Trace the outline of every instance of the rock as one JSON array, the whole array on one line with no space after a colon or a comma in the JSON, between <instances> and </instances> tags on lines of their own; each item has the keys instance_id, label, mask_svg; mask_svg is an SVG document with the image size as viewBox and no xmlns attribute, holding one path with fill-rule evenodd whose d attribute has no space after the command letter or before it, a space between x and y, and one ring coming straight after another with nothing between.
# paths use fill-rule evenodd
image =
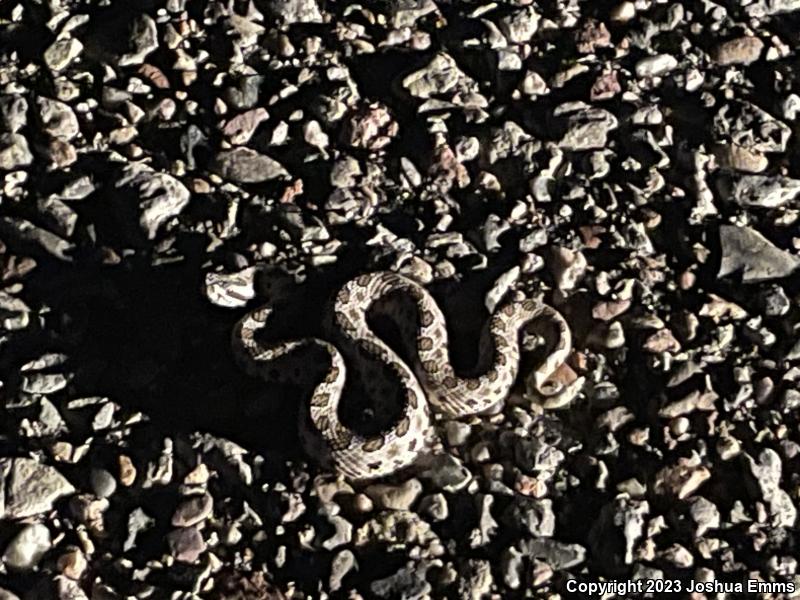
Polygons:
<instances>
[{"instance_id":1,"label":"rock","mask_svg":"<svg viewBox=\"0 0 800 600\"><path fill-rule=\"evenodd\" d=\"M5 490L5 510L0 510L0 516L11 519L19 519L40 514L51 510L55 501L64 496L74 493L75 488L54 468L31 459L22 458L0 459L0 471L3 479L2 483Z\"/></svg>"},{"instance_id":2,"label":"rock","mask_svg":"<svg viewBox=\"0 0 800 600\"><path fill-rule=\"evenodd\" d=\"M435 493L422 498L418 510L419 513L425 515L435 521L442 521L447 519L449 515L449 509L446 497L441 493Z\"/></svg>"},{"instance_id":3,"label":"rock","mask_svg":"<svg viewBox=\"0 0 800 600\"><path fill-rule=\"evenodd\" d=\"M510 528L522 526L534 537L551 537L555 532L555 515L552 509L552 501L548 499L538 499L523 497L518 497L506 510L503 514L502 520Z\"/></svg>"},{"instance_id":4,"label":"rock","mask_svg":"<svg viewBox=\"0 0 800 600\"><path fill-rule=\"evenodd\" d=\"M130 37L130 41L131 51L121 56L118 60L118 65L122 67L138 65L143 64L146 56L157 49L159 45L158 38L158 32L156 23L148 14L140 13L134 22Z\"/></svg>"},{"instance_id":5,"label":"rock","mask_svg":"<svg viewBox=\"0 0 800 600\"><path fill-rule=\"evenodd\" d=\"M83 45L76 39L69 37L57 38L45 51L43 56L45 63L49 69L55 72L61 71L67 68L81 53L83 49Z\"/></svg>"},{"instance_id":6,"label":"rock","mask_svg":"<svg viewBox=\"0 0 800 600\"><path fill-rule=\"evenodd\" d=\"M468 469L455 457L449 454L436 454L426 460L424 466L424 470L420 472L419 476L430 483L435 489L450 492L455 492L465 487L472 479L472 475Z\"/></svg>"},{"instance_id":7,"label":"rock","mask_svg":"<svg viewBox=\"0 0 800 600\"><path fill-rule=\"evenodd\" d=\"M778 453L770 448L766 448L759 454L757 463L748 453L744 455L751 474L755 479L764 499L768 504L773 526L778 527L793 527L797 517L797 510L787 492L779 487L782 474L782 462Z\"/></svg>"},{"instance_id":8,"label":"rock","mask_svg":"<svg viewBox=\"0 0 800 600\"><path fill-rule=\"evenodd\" d=\"M20 600L18 596L15 594L3 588L0 588L0 600Z\"/></svg>"},{"instance_id":9,"label":"rock","mask_svg":"<svg viewBox=\"0 0 800 600\"><path fill-rule=\"evenodd\" d=\"M499 28L510 43L519 44L529 42L538 29L539 21L539 15L537 14L533 5L530 5L519 9L500 19Z\"/></svg>"},{"instance_id":10,"label":"rock","mask_svg":"<svg viewBox=\"0 0 800 600\"><path fill-rule=\"evenodd\" d=\"M269 0L267 6L270 13L287 24L304 23L322 23L323 19L322 14L315 0Z\"/></svg>"},{"instance_id":11,"label":"rock","mask_svg":"<svg viewBox=\"0 0 800 600\"><path fill-rule=\"evenodd\" d=\"M599 518L592 527L589 533L589 539L596 555L600 557L607 568L616 568L633 563L635 558L635 549L645 532L645 523L650 510L648 502L619 496L610 503L605 505L602 510Z\"/></svg>"},{"instance_id":12,"label":"rock","mask_svg":"<svg viewBox=\"0 0 800 600\"><path fill-rule=\"evenodd\" d=\"M104 469L99 468L95 468L91 470L90 479L93 492L100 498L106 498L112 496L117 486L116 481L111 473Z\"/></svg>"},{"instance_id":13,"label":"rock","mask_svg":"<svg viewBox=\"0 0 800 600\"><path fill-rule=\"evenodd\" d=\"M778 248L758 232L746 226L722 225L720 229L720 239L722 250L722 258L718 277L724 277L743 269L742 283L754 283L767 280L786 277L795 271L800 265L800 258Z\"/></svg>"},{"instance_id":14,"label":"rock","mask_svg":"<svg viewBox=\"0 0 800 600\"><path fill-rule=\"evenodd\" d=\"M30 152L26 138L22 135L17 133L4 133L0 135L0 170L11 170L30 165L33 161L33 156Z\"/></svg>"},{"instance_id":15,"label":"rock","mask_svg":"<svg viewBox=\"0 0 800 600\"><path fill-rule=\"evenodd\" d=\"M538 559L544 562L555 571L572 568L584 562L586 558L586 549L578 544L568 544L548 538L535 538L521 541L519 547L521 553L530 559Z\"/></svg>"},{"instance_id":16,"label":"rock","mask_svg":"<svg viewBox=\"0 0 800 600\"><path fill-rule=\"evenodd\" d=\"M179 215L189 203L191 193L179 180L165 173L156 172L141 164L132 164L125 167L123 175L116 183L116 187L131 186L137 192L140 214L139 225L151 240L155 238L160 228L170 219Z\"/></svg>"},{"instance_id":17,"label":"rock","mask_svg":"<svg viewBox=\"0 0 800 600\"><path fill-rule=\"evenodd\" d=\"M70 106L64 102L44 97L39 97L36 101L39 111L39 117L44 131L50 136L64 140L70 140L80 133L80 129L78 119Z\"/></svg>"},{"instance_id":18,"label":"rock","mask_svg":"<svg viewBox=\"0 0 800 600\"><path fill-rule=\"evenodd\" d=\"M556 247L551 253L552 259L548 264L557 285L560 290L570 290L574 289L585 274L588 264L583 254L579 251L574 251L564 247Z\"/></svg>"},{"instance_id":19,"label":"rock","mask_svg":"<svg viewBox=\"0 0 800 600\"><path fill-rule=\"evenodd\" d=\"M458 591L459 597L463 600L479 600L486 597L490 591L493 585L493 577L489 560L470 559L465 561L460 571L460 578L458 586Z\"/></svg>"},{"instance_id":20,"label":"rock","mask_svg":"<svg viewBox=\"0 0 800 600\"><path fill-rule=\"evenodd\" d=\"M27 125L27 120L28 102L23 96L9 95L0 96L0 122L7 133L14 134Z\"/></svg>"},{"instance_id":21,"label":"rock","mask_svg":"<svg viewBox=\"0 0 800 600\"><path fill-rule=\"evenodd\" d=\"M777 208L793 202L800 197L800 180L781 176L745 175L732 179L721 179L719 186L721 194L727 199L741 206L768 208Z\"/></svg>"},{"instance_id":22,"label":"rock","mask_svg":"<svg viewBox=\"0 0 800 600\"><path fill-rule=\"evenodd\" d=\"M342 588L342 579L349 573L358 566L355 556L352 551L346 549L339 552L333 559L331 563L331 572L328 584L330 590L335 592Z\"/></svg>"},{"instance_id":23,"label":"rock","mask_svg":"<svg viewBox=\"0 0 800 600\"><path fill-rule=\"evenodd\" d=\"M127 524L127 537L123 544L123 551L128 551L136 546L136 539L139 534L155 525L155 520L145 513L142 508L137 507L128 515Z\"/></svg>"},{"instance_id":24,"label":"rock","mask_svg":"<svg viewBox=\"0 0 800 600\"><path fill-rule=\"evenodd\" d=\"M717 145L714 149L714 154L720 166L744 172L753 173L760 173L767 169L769 165L769 161L767 157L759 151L744 147L734 143Z\"/></svg>"},{"instance_id":25,"label":"rock","mask_svg":"<svg viewBox=\"0 0 800 600\"><path fill-rule=\"evenodd\" d=\"M431 597L432 588L426 577L429 566L424 562L411 561L395 573L387 577L373 581L370 585L370 590L377 598L427 598Z\"/></svg>"},{"instance_id":26,"label":"rock","mask_svg":"<svg viewBox=\"0 0 800 600\"><path fill-rule=\"evenodd\" d=\"M416 479L410 479L399 485L377 484L372 484L365 489L365 493L372 499L378 508L393 510L409 510L422 492L422 484Z\"/></svg>"},{"instance_id":27,"label":"rock","mask_svg":"<svg viewBox=\"0 0 800 600\"><path fill-rule=\"evenodd\" d=\"M695 524L695 537L700 538L709 530L719 528L720 524L720 514L716 505L701 496L696 496L690 502L690 515Z\"/></svg>"},{"instance_id":28,"label":"rock","mask_svg":"<svg viewBox=\"0 0 800 600\"><path fill-rule=\"evenodd\" d=\"M561 104L554 112L554 117L564 117L566 121L567 131L558 143L559 147L567 151L575 152L603 148L607 145L609 133L618 127L618 119L611 113L603 109L585 106L582 102Z\"/></svg>"},{"instance_id":29,"label":"rock","mask_svg":"<svg viewBox=\"0 0 800 600\"><path fill-rule=\"evenodd\" d=\"M166 539L168 546L173 557L180 562L191 563L196 562L199 557L206 549L206 544L197 528L193 527L186 527L173 530L167 534Z\"/></svg>"},{"instance_id":30,"label":"rock","mask_svg":"<svg viewBox=\"0 0 800 600\"><path fill-rule=\"evenodd\" d=\"M287 179L289 174L280 163L267 156L246 147L238 147L234 149L218 153L212 168L216 173L225 178L238 183L260 183L279 178Z\"/></svg>"},{"instance_id":31,"label":"rock","mask_svg":"<svg viewBox=\"0 0 800 600\"><path fill-rule=\"evenodd\" d=\"M711 473L706 467L693 464L689 459L679 459L678 464L673 466L667 466L660 470L656 475L654 486L654 491L659 494L670 494L682 499L689 496L711 477Z\"/></svg>"},{"instance_id":32,"label":"rock","mask_svg":"<svg viewBox=\"0 0 800 600\"><path fill-rule=\"evenodd\" d=\"M673 56L669 54L658 54L658 55L646 57L639 60L635 66L635 73L638 78L648 78L665 74L675 69L678 65L678 60Z\"/></svg>"},{"instance_id":33,"label":"rock","mask_svg":"<svg viewBox=\"0 0 800 600\"><path fill-rule=\"evenodd\" d=\"M764 43L759 38L752 36L743 36L722 43L716 46L712 52L712 56L715 62L723 66L737 64L748 65L758 60L764 47Z\"/></svg>"},{"instance_id":34,"label":"rock","mask_svg":"<svg viewBox=\"0 0 800 600\"><path fill-rule=\"evenodd\" d=\"M2 556L3 563L8 567L16 570L29 570L35 567L43 556L51 547L51 538L49 529L44 525L36 523L26 526L11 539Z\"/></svg>"},{"instance_id":35,"label":"rock","mask_svg":"<svg viewBox=\"0 0 800 600\"><path fill-rule=\"evenodd\" d=\"M180 503L173 514L171 524L175 527L188 527L200 523L209 517L213 511L213 499L210 494L206 493L198 495L191 496Z\"/></svg>"}]
</instances>

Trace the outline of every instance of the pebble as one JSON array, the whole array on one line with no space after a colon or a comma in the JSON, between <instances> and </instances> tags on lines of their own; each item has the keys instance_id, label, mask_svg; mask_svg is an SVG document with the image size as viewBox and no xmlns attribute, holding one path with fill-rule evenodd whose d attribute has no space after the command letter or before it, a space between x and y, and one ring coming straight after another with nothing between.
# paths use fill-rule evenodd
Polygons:
<instances>
[{"instance_id":1,"label":"pebble","mask_svg":"<svg viewBox=\"0 0 800 600\"><path fill-rule=\"evenodd\" d=\"M34 523L23 527L11 540L6 547L1 560L8 568L23 571L35 568L43 556L51 548L51 536L50 531L45 525Z\"/></svg>"},{"instance_id":2,"label":"pebble","mask_svg":"<svg viewBox=\"0 0 800 600\"><path fill-rule=\"evenodd\" d=\"M106 498L113 495L117 487L117 483L113 475L106 470L101 468L93 468L90 474L91 487L94 493L101 498Z\"/></svg>"},{"instance_id":3,"label":"pebble","mask_svg":"<svg viewBox=\"0 0 800 600\"><path fill-rule=\"evenodd\" d=\"M30 165L33 161L33 156L29 148L27 140L23 135L16 133L4 133L0 135L0 169L10 171L22 167Z\"/></svg>"},{"instance_id":4,"label":"pebble","mask_svg":"<svg viewBox=\"0 0 800 600\"><path fill-rule=\"evenodd\" d=\"M729 225L722 225L720 229L720 241L722 248L722 259L717 277L725 277L742 269L742 279L744 283L751 283L785 277L794 272L800 265L800 258L778 248L760 233L749 227Z\"/></svg>"},{"instance_id":5,"label":"pebble","mask_svg":"<svg viewBox=\"0 0 800 600\"><path fill-rule=\"evenodd\" d=\"M245 147L238 147L234 149L218 153L213 166L214 171L224 178L239 183L257 183L264 182L279 178L285 179L289 177L288 173L279 162L265 155Z\"/></svg>"},{"instance_id":6,"label":"pebble","mask_svg":"<svg viewBox=\"0 0 800 600\"><path fill-rule=\"evenodd\" d=\"M673 56L669 54L659 54L641 59L635 64L635 73L638 78L649 78L665 74L675 69L678 65L678 60Z\"/></svg>"},{"instance_id":7,"label":"pebble","mask_svg":"<svg viewBox=\"0 0 800 600\"><path fill-rule=\"evenodd\" d=\"M2 516L11 519L19 519L36 515L52 510L54 502L63 497L74 493L75 488L54 468L31 459L21 458L13 459L0 459L0 472L5 493L5 509Z\"/></svg>"},{"instance_id":8,"label":"pebble","mask_svg":"<svg viewBox=\"0 0 800 600\"><path fill-rule=\"evenodd\" d=\"M213 511L213 499L210 494L206 493L200 495L190 496L179 504L172 516L171 523L174 527L189 527L200 523L209 517Z\"/></svg>"},{"instance_id":9,"label":"pebble","mask_svg":"<svg viewBox=\"0 0 800 600\"><path fill-rule=\"evenodd\" d=\"M200 532L194 527L186 527L173 530L167 534L166 538L167 544L173 557L180 562L189 563L194 563L206 549L206 544Z\"/></svg>"},{"instance_id":10,"label":"pebble","mask_svg":"<svg viewBox=\"0 0 800 600\"><path fill-rule=\"evenodd\" d=\"M416 501L422 492L422 484L416 479L410 479L399 485L377 484L373 484L365 488L365 492L374 502L378 508L393 510L409 510Z\"/></svg>"},{"instance_id":11,"label":"pebble","mask_svg":"<svg viewBox=\"0 0 800 600\"><path fill-rule=\"evenodd\" d=\"M748 65L758 60L764 48L764 44L759 38L752 36L742 36L722 43L716 46L712 52L712 56L715 62L724 66L737 64Z\"/></svg>"}]
</instances>

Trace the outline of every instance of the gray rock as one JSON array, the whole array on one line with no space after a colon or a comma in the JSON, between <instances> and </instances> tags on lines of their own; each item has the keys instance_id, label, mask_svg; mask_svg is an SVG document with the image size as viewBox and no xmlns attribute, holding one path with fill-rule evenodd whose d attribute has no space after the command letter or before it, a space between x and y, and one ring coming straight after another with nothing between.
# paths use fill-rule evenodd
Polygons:
<instances>
[{"instance_id":1,"label":"gray rock","mask_svg":"<svg viewBox=\"0 0 800 600\"><path fill-rule=\"evenodd\" d=\"M417 511L435 521L442 521L448 518L449 513L449 509L446 497L441 493L435 493L422 498Z\"/></svg>"},{"instance_id":2,"label":"gray rock","mask_svg":"<svg viewBox=\"0 0 800 600\"><path fill-rule=\"evenodd\" d=\"M126 66L139 65L143 63L146 56L157 49L159 45L158 38L158 32L156 22L147 14L141 13L137 18L133 25L130 38L131 51L121 56L118 61L119 66Z\"/></svg>"},{"instance_id":3,"label":"gray rock","mask_svg":"<svg viewBox=\"0 0 800 600\"><path fill-rule=\"evenodd\" d=\"M552 501L548 499L540 499L520 496L504 510L502 521L512 529L523 528L533 536L542 537L552 537L555 531L555 515L552 509Z\"/></svg>"},{"instance_id":4,"label":"gray rock","mask_svg":"<svg viewBox=\"0 0 800 600\"><path fill-rule=\"evenodd\" d=\"M469 559L463 563L462 567L459 574L458 595L463 600L479 600L486 597L489 593L493 584L493 578L491 568L491 563L487 560Z\"/></svg>"},{"instance_id":5,"label":"gray rock","mask_svg":"<svg viewBox=\"0 0 800 600\"><path fill-rule=\"evenodd\" d=\"M515 11L501 19L498 25L500 30L510 42L516 44L529 42L538 29L539 21L539 15L537 14L533 5L530 5Z\"/></svg>"},{"instance_id":6,"label":"gray rock","mask_svg":"<svg viewBox=\"0 0 800 600\"><path fill-rule=\"evenodd\" d=\"M498 524L493 517L491 513L491 508L494 502L494 497L490 494L481 494L476 497L476 502L479 513L478 528L472 531L470 537L470 547L475 548L484 546L490 543L492 537L497 530Z\"/></svg>"},{"instance_id":7,"label":"gray rock","mask_svg":"<svg viewBox=\"0 0 800 600\"><path fill-rule=\"evenodd\" d=\"M5 133L0 135L0 170L13 170L21 167L30 165L33 161L33 156L29 149L27 141L23 135L16 133Z\"/></svg>"},{"instance_id":8,"label":"gray rock","mask_svg":"<svg viewBox=\"0 0 800 600\"><path fill-rule=\"evenodd\" d=\"M396 30L405 27L412 27L418 19L437 10L437 6L433 0L396 0L391 2L390 23Z\"/></svg>"},{"instance_id":9,"label":"gray rock","mask_svg":"<svg viewBox=\"0 0 800 600\"><path fill-rule=\"evenodd\" d=\"M122 177L116 182L116 188L130 186L138 193L140 214L139 225L145 231L149 239L154 239L160 227L170 219L178 215L188 205L191 195L189 191L180 181L168 174L155 171L144 165L138 163L134 163L125 167Z\"/></svg>"},{"instance_id":10,"label":"gray rock","mask_svg":"<svg viewBox=\"0 0 800 600\"><path fill-rule=\"evenodd\" d=\"M674 56L667 54L659 54L640 59L635 66L635 73L638 78L648 78L664 74L670 72L678 66L678 61Z\"/></svg>"},{"instance_id":11,"label":"gray rock","mask_svg":"<svg viewBox=\"0 0 800 600\"><path fill-rule=\"evenodd\" d=\"M535 539L523 540L520 544L520 552L524 555L531 559L537 559L543 561L554 570L568 569L578 565L585 561L586 557L586 549L582 546L578 544L569 544L557 541L550 538L537 538Z\"/></svg>"},{"instance_id":12,"label":"gray rock","mask_svg":"<svg viewBox=\"0 0 800 600\"><path fill-rule=\"evenodd\" d=\"M13 537L4 551L2 559L4 564L13 570L29 570L35 567L43 556L51 548L51 541L50 530L44 525L36 523L26 526Z\"/></svg>"},{"instance_id":13,"label":"gray rock","mask_svg":"<svg viewBox=\"0 0 800 600\"><path fill-rule=\"evenodd\" d=\"M28 458L0 459L0 473L2 477L2 486L5 490L5 511L0 510L0 514L5 518L18 519L33 516L51 510L55 501L64 496L74 493L75 489L55 468Z\"/></svg>"},{"instance_id":14,"label":"gray rock","mask_svg":"<svg viewBox=\"0 0 800 600\"><path fill-rule=\"evenodd\" d=\"M238 147L231 150L221 152L217 155L212 168L217 173L222 177L238 183L259 183L279 178L288 178L289 174L280 163L267 156L246 147Z\"/></svg>"},{"instance_id":15,"label":"gray rock","mask_svg":"<svg viewBox=\"0 0 800 600\"><path fill-rule=\"evenodd\" d=\"M328 538L323 541L321 545L327 550L332 550L346 544L350 543L353 537L353 525L343 517L338 515L327 515L328 522L334 527L334 533Z\"/></svg>"},{"instance_id":16,"label":"gray rock","mask_svg":"<svg viewBox=\"0 0 800 600\"><path fill-rule=\"evenodd\" d=\"M57 72L65 69L80 55L83 49L83 45L77 40L71 37L57 38L45 51L43 57L46 65L53 71Z\"/></svg>"},{"instance_id":17,"label":"gray rock","mask_svg":"<svg viewBox=\"0 0 800 600\"><path fill-rule=\"evenodd\" d=\"M609 133L618 127L618 119L611 113L603 109L590 107L581 102L570 102L557 107L553 114L557 117L562 117L566 118L567 131L558 143L559 147L569 151L580 151L605 148L607 144Z\"/></svg>"},{"instance_id":18,"label":"gray rock","mask_svg":"<svg viewBox=\"0 0 800 600\"><path fill-rule=\"evenodd\" d=\"M0 96L0 122L8 133L16 133L27 124L27 118L28 102L23 96L11 95Z\"/></svg>"},{"instance_id":19,"label":"gray rock","mask_svg":"<svg viewBox=\"0 0 800 600\"><path fill-rule=\"evenodd\" d=\"M601 509L600 517L594 524L589 533L589 539L594 553L603 560L608 567L616 567L633 564L635 557L635 547L644 534L646 518L649 514L649 504L645 501L631 499L624 496L619 496Z\"/></svg>"},{"instance_id":20,"label":"gray rock","mask_svg":"<svg viewBox=\"0 0 800 600\"><path fill-rule=\"evenodd\" d=\"M176 529L167 534L166 539L168 546L173 557L180 562L191 563L196 562L199 557L206 549L206 544L197 528L193 527L182 528Z\"/></svg>"},{"instance_id":21,"label":"gray rock","mask_svg":"<svg viewBox=\"0 0 800 600\"><path fill-rule=\"evenodd\" d=\"M123 551L127 551L135 547L138 534L150 528L155 525L155 520L145 513L141 507L136 507L129 515L127 521L127 537L123 544Z\"/></svg>"},{"instance_id":22,"label":"gray rock","mask_svg":"<svg viewBox=\"0 0 800 600\"><path fill-rule=\"evenodd\" d=\"M399 485L375 484L368 486L364 491L374 502L378 508L394 510L409 510L422 492L422 484L416 479L412 478Z\"/></svg>"},{"instance_id":23,"label":"gray rock","mask_svg":"<svg viewBox=\"0 0 800 600\"><path fill-rule=\"evenodd\" d=\"M742 279L744 283L754 283L767 280L786 277L795 271L800 265L800 258L778 248L758 232L745 226L722 225L720 229L720 239L722 250L722 258L718 277L724 277L743 269L744 270Z\"/></svg>"},{"instance_id":24,"label":"gray rock","mask_svg":"<svg viewBox=\"0 0 800 600\"><path fill-rule=\"evenodd\" d=\"M695 537L700 538L709 530L719 528L720 524L720 514L715 504L705 498L700 496L696 496L690 500L690 514L692 519L695 523Z\"/></svg>"},{"instance_id":25,"label":"gray rock","mask_svg":"<svg viewBox=\"0 0 800 600\"><path fill-rule=\"evenodd\" d=\"M719 188L724 197L742 206L755 206L765 208L776 208L792 202L800 196L800 180L782 176L744 175L731 180L727 179L720 179Z\"/></svg>"},{"instance_id":26,"label":"gray rock","mask_svg":"<svg viewBox=\"0 0 800 600\"><path fill-rule=\"evenodd\" d=\"M269 0L267 5L271 14L280 19L287 24L302 23L319 23L323 22L322 14L315 0Z\"/></svg>"},{"instance_id":27,"label":"gray rock","mask_svg":"<svg viewBox=\"0 0 800 600\"><path fill-rule=\"evenodd\" d=\"M380 598L422 599L431 597L432 589L426 578L427 572L430 567L428 563L411 561L395 573L387 577L373 581L370 585L370 591Z\"/></svg>"},{"instance_id":28,"label":"gray rock","mask_svg":"<svg viewBox=\"0 0 800 600\"><path fill-rule=\"evenodd\" d=\"M762 496L767 503L772 517L772 526L783 527L793 527L797 517L797 511L788 493L779 487L782 474L782 462L778 453L770 448L766 448L758 455L758 461L754 460L749 454L744 454L750 472L755 479Z\"/></svg>"},{"instance_id":29,"label":"gray rock","mask_svg":"<svg viewBox=\"0 0 800 600\"><path fill-rule=\"evenodd\" d=\"M328 585L330 590L334 592L342 588L342 579L355 568L358 566L355 556L352 551L346 549L339 552L333 559L331 563L331 572Z\"/></svg>"},{"instance_id":30,"label":"gray rock","mask_svg":"<svg viewBox=\"0 0 800 600\"><path fill-rule=\"evenodd\" d=\"M52 137L66 140L70 140L75 137L80 133L80 129L78 119L70 106L63 102L49 98L43 97L39 97L36 101L43 130Z\"/></svg>"},{"instance_id":31,"label":"gray rock","mask_svg":"<svg viewBox=\"0 0 800 600\"><path fill-rule=\"evenodd\" d=\"M18 596L15 594L3 588L0 588L0 600L20 600Z\"/></svg>"},{"instance_id":32,"label":"gray rock","mask_svg":"<svg viewBox=\"0 0 800 600\"><path fill-rule=\"evenodd\" d=\"M180 503L173 514L171 524L175 527L188 527L199 523L211 516L213 509L213 498L209 493L191 496Z\"/></svg>"},{"instance_id":33,"label":"gray rock","mask_svg":"<svg viewBox=\"0 0 800 600\"><path fill-rule=\"evenodd\" d=\"M791 301L781 286L773 284L765 288L759 295L759 302L766 316L775 317L781 316L787 313L791 307Z\"/></svg>"},{"instance_id":34,"label":"gray rock","mask_svg":"<svg viewBox=\"0 0 800 600\"><path fill-rule=\"evenodd\" d=\"M454 456L447 454L438 454L430 457L423 461L425 466L424 470L420 473L420 477L430 482L435 489L440 489L449 492L454 492L464 488L472 479L472 475L468 469Z\"/></svg>"},{"instance_id":35,"label":"gray rock","mask_svg":"<svg viewBox=\"0 0 800 600\"><path fill-rule=\"evenodd\" d=\"M502 573L504 582L507 587L513 590L518 589L522 583L521 579L522 575L524 555L518 549L513 546L509 546L503 553L501 557L500 566Z\"/></svg>"},{"instance_id":36,"label":"gray rock","mask_svg":"<svg viewBox=\"0 0 800 600\"><path fill-rule=\"evenodd\" d=\"M92 489L95 495L101 498L106 498L112 496L116 490L117 483L112 474L106 470L101 468L93 468L90 474L90 480Z\"/></svg>"}]
</instances>

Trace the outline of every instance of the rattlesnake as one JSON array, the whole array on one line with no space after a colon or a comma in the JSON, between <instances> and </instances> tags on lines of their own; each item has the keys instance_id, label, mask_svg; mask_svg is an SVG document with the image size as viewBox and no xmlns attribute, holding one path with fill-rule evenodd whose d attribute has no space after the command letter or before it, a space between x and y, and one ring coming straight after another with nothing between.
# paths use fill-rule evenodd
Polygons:
<instances>
[{"instance_id":1,"label":"rattlesnake","mask_svg":"<svg viewBox=\"0 0 800 600\"><path fill-rule=\"evenodd\" d=\"M270 304L246 314L233 328L232 343L237 360L249 374L269 380L276 377L274 361L296 354L300 348L316 347L323 350L330 362L326 374L312 392L308 411L302 410L301 438L310 452L331 463L336 470L351 480L367 480L386 476L413 463L432 438L432 410L446 418L458 418L485 412L506 398L518 374L520 359L520 331L529 322L543 316L557 327L558 339L555 348L533 373L533 385L543 396L551 396L563 386L553 383L552 376L565 361L571 349L571 333L564 319L555 309L532 300L510 300L499 306L488 323L489 340L483 340L482 352L492 360L489 369L480 377L464 378L457 376L449 360L448 337L444 316L431 295L417 282L395 273L383 271L360 276L346 283L336 296L333 305L333 320L340 333L352 347L387 367L399 383L404 396L402 414L391 426L375 436L363 436L341 422L338 411L346 376L345 358L333 343L317 338L309 338L266 344L256 339L257 332L267 327L274 308ZM416 320L408 314L387 313L400 326L413 327L416 350L416 373L368 326L367 313L382 300L399 293L411 299L416 310ZM358 360L356 354L347 354L348 359ZM298 379L302 370L294 369Z\"/></svg>"}]
</instances>

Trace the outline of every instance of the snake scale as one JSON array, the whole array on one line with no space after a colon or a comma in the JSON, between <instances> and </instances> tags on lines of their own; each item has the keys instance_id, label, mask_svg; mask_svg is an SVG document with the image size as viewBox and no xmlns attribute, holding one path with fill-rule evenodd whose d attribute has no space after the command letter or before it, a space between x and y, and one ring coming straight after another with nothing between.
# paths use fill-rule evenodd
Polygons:
<instances>
[{"instance_id":1,"label":"snake scale","mask_svg":"<svg viewBox=\"0 0 800 600\"><path fill-rule=\"evenodd\" d=\"M571 333L563 317L552 307L528 299L507 301L496 308L488 324L489 340L483 340L481 351L490 359L490 367L479 377L465 378L457 376L449 360L448 337L444 315L430 293L417 282L398 274L382 271L360 276L346 283L336 295L333 305L333 321L340 334L352 347L388 368L399 384L403 395L402 415L377 435L363 436L341 422L338 411L347 373L345 357L333 343L317 338L306 338L265 344L257 339L257 332L268 327L274 311L270 304L247 313L233 329L232 343L236 359L249 374L268 380L276 379L274 364L281 357L290 360L300 348L312 346L322 349L330 361L325 376L315 385L300 427L302 441L310 452L351 480L368 480L387 476L413 463L431 440L432 410L446 418L459 418L487 411L507 397L518 374L520 362L520 332L528 322L544 317L556 326L558 337L556 346L533 374L533 386L544 396L553 395L552 376L566 360L571 348ZM368 325L367 314L380 301L397 292L411 299L417 316L390 310L387 315L401 327L410 328L416 351L415 370L411 369ZM358 354L347 354L349 360ZM301 369L293 369L297 377Z\"/></svg>"}]
</instances>

